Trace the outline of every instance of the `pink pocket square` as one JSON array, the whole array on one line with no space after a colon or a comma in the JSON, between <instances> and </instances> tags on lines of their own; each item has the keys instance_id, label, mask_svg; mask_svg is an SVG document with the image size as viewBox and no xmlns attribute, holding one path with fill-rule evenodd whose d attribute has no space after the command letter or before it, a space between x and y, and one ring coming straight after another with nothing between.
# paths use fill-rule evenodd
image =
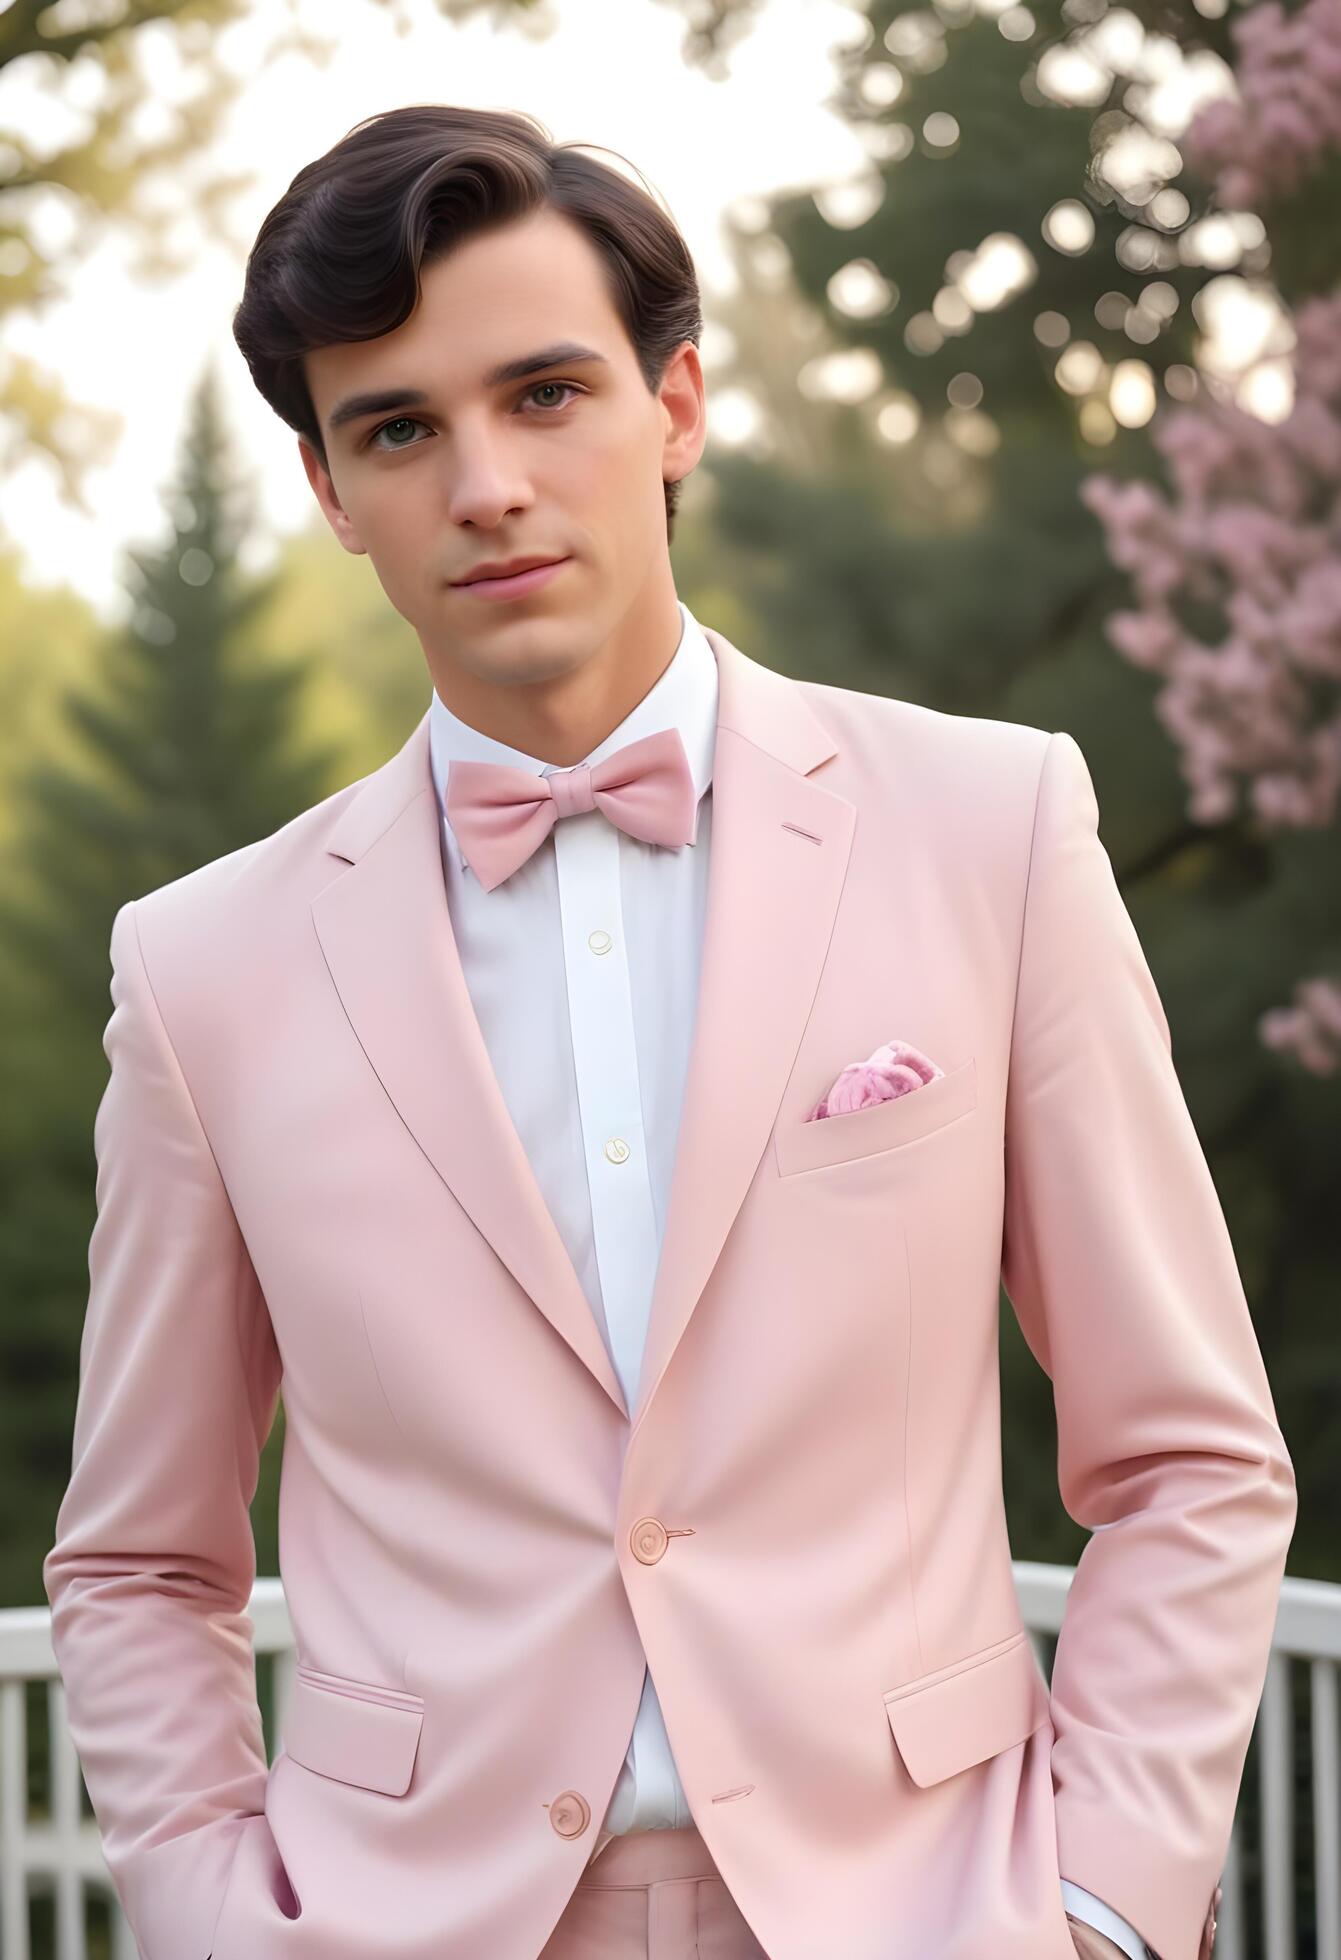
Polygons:
<instances>
[{"instance_id":1,"label":"pink pocket square","mask_svg":"<svg viewBox=\"0 0 1341 1960\"><path fill-rule=\"evenodd\" d=\"M867 1059L846 1064L828 1091L803 1120L810 1121L828 1116L852 1112L908 1093L943 1075L945 1071L906 1041L894 1040L878 1047Z\"/></svg>"}]
</instances>

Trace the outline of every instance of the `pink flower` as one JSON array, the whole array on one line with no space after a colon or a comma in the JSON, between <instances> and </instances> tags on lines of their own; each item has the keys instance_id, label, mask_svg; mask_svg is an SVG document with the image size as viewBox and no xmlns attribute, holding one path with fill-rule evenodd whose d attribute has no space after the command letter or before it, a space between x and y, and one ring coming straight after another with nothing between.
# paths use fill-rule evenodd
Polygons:
<instances>
[{"instance_id":1,"label":"pink flower","mask_svg":"<svg viewBox=\"0 0 1341 1960\"><path fill-rule=\"evenodd\" d=\"M1215 181L1220 202L1234 210L1259 210L1299 193L1307 180L1324 167L1341 139L1341 0L1309 0L1288 12L1272 0L1243 11L1230 28L1235 47L1236 99L1218 99L1202 107L1182 136L1183 153L1195 171Z\"/></svg>"}]
</instances>

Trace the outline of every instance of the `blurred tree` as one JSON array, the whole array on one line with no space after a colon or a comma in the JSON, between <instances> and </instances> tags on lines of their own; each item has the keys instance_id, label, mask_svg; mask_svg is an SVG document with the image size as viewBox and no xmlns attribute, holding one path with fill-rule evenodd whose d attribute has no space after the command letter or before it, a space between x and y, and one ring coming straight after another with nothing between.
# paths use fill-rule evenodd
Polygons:
<instances>
[{"instance_id":1,"label":"blurred tree","mask_svg":"<svg viewBox=\"0 0 1341 1960\"><path fill-rule=\"evenodd\" d=\"M65 1476L87 1280L86 1250L93 1221L91 1123L107 1075L99 1041L110 1013L107 954L112 919L121 904L270 833L341 785L340 752L298 743L310 662L267 651L255 630L271 585L245 580L235 567L244 522L229 484L214 378L209 374L194 399L179 479L169 493L170 532L162 549L131 553L136 608L128 627L105 644L96 674L67 701L68 727L58 756L38 756L21 775L16 875L0 909L0 1272L4 1275L0 1368L8 1399L0 1446L0 1597L31 1600ZM273 1518L273 1448L259 1516ZM274 1570L269 1529L261 1535Z\"/></svg>"},{"instance_id":2,"label":"blurred tree","mask_svg":"<svg viewBox=\"0 0 1341 1960\"><path fill-rule=\"evenodd\" d=\"M1186 302L1207 276L1201 265L1159 262L1151 279L1122 262L1149 252L1133 235L1134 199L1153 196L1152 170L1177 163L1158 147L1138 166L1117 142L1133 121L1129 111L1050 96L1037 81L1046 56L1065 39L1060 9L1002 16L948 3L933 10L876 0L845 58L841 102L871 158L857 180L771 200L770 235L738 252L783 257L801 297L825 327L790 382L827 395L833 412L858 421L871 464L859 472L894 534L881 560L882 598L849 621L836 586L826 656L852 679L958 710L1028 715L1059 688L1080 739L1136 735L1148 710L1149 686L1115 667L1100 631L1098 597L1110 573L1098 530L1076 494L1097 442L1115 445L1135 463L1149 451L1143 434L1078 412L1139 345L1154 375L1187 371L1196 335ZM1191 839L1178 811L1172 757L1114 817L1121 849L1145 859L1162 835L1177 849ZM777 497L772 481L753 499L748 468L735 472L741 496L718 507L721 525L757 527L759 503ZM809 569L810 557L787 534L776 539L783 562ZM797 513L809 534L804 481L797 489ZM774 622L781 629L795 594L784 592ZM1097 385L1074 392L1088 364ZM1108 69L1103 86L1115 95L1119 77ZM1037 683L1066 654L1065 671Z\"/></svg>"},{"instance_id":3,"label":"blurred tree","mask_svg":"<svg viewBox=\"0 0 1341 1960\"><path fill-rule=\"evenodd\" d=\"M237 551L245 526L226 476L225 442L212 370L194 396L179 480L168 493L170 534L161 549L129 553L135 610L126 629L108 640L97 685L71 692L66 705L67 729L60 756L38 757L22 775L23 852L30 874L28 898L9 904L4 921L6 952L19 967L42 974L43 995L76 1012L105 1014L107 932L121 902L274 830L338 784L336 749L295 758L290 752L311 673L307 657L276 658L258 645L256 617L273 596L273 579L249 581L237 570Z\"/></svg>"},{"instance_id":4,"label":"blurred tree","mask_svg":"<svg viewBox=\"0 0 1341 1960\"><path fill-rule=\"evenodd\" d=\"M1224 213L1261 226L1270 246L1276 339L1243 375L1216 378L1178 411L1159 415L1152 436L1171 478L1172 492L1096 472L1084 485L1085 500L1103 521L1113 561L1131 575L1136 604L1109 617L1109 638L1131 665L1163 677L1155 711L1178 747L1192 814L1209 826L1235 816L1241 791L1246 819L1259 840L1308 829L1330 833L1313 894L1318 954L1330 957L1330 969L1296 985L1293 1006L1274 1006L1258 1018L1260 1038L1321 1076L1341 1068L1341 561L1341 238L1331 218L1341 177L1341 0L1310 0L1288 12L1273 1L1238 14L1231 26L1239 92L1203 107L1185 134L1184 150ZM1266 375L1272 413L1256 413L1249 396Z\"/></svg>"},{"instance_id":5,"label":"blurred tree","mask_svg":"<svg viewBox=\"0 0 1341 1960\"><path fill-rule=\"evenodd\" d=\"M270 38L249 57L257 69L294 50L319 66L336 46L313 26L323 11L288 0L115 0L95 8L63 9L49 0L12 0L0 9L0 70L9 82L37 77L51 113L31 118L32 134L0 103L0 316L33 316L64 293L69 273L114 227L139 248L130 271L146 281L184 273L204 238L246 250L227 230L227 204L256 180L254 171L224 175L214 165L210 148L246 79L221 61L218 43L223 30L242 21L263 28ZM20 348L11 327L9 355L0 370L0 469L12 471L30 456L42 456L54 467L61 496L87 512L83 481L89 468L112 461L123 418L113 411L72 400L61 376ZM682 9L691 23L685 55L720 73L725 45L747 25L761 0L710 0L706 19L697 0L659 0ZM558 29L561 19L539 0L435 0L442 19L455 25L484 14L530 36L544 39ZM412 18L400 0L373 0L407 33ZM67 216L59 245L50 241L53 208Z\"/></svg>"},{"instance_id":6,"label":"blurred tree","mask_svg":"<svg viewBox=\"0 0 1341 1960\"><path fill-rule=\"evenodd\" d=\"M183 261L167 249L168 229L180 212L162 201L162 187L175 185L207 222L244 179L199 173L197 166L240 84L214 58L214 35L246 12L245 0L123 0L121 6L84 10L76 25L47 0L14 0L0 12L0 71L11 86L20 63L26 81L41 73L44 94L67 113L42 118L39 138L0 122L0 246L6 277L0 291L0 322L24 309L36 314L63 291L63 278L116 222L142 247L134 271L146 279L182 269ZM111 459L122 417L71 400L61 378L13 345L0 378L0 468L11 471L30 454L43 454L56 469L62 495L86 511L82 477L91 466ZM143 61L151 40L185 67L185 84L167 112L161 80L152 84ZM64 244L53 248L49 241L52 206L63 207L70 220ZM141 135L141 129L160 127L166 114L168 133ZM74 123L76 133L66 141L52 135Z\"/></svg>"},{"instance_id":7,"label":"blurred tree","mask_svg":"<svg viewBox=\"0 0 1341 1960\"><path fill-rule=\"evenodd\" d=\"M1333 215L1341 174L1341 0L1309 0L1288 10L1272 2L1237 12L1227 25L1237 91L1202 108L1182 138L1192 185L1211 186L1211 208L1222 231L1261 235L1263 263L1246 293L1267 325L1243 362L1209 374L1186 401L1157 415L1151 434L1169 486L1097 472L1083 486L1128 585L1106 628L1121 657L1161 682L1153 707L1178 756L1188 808L1221 840L1218 918L1205 943L1206 1020L1240 1039L1226 1067L1251 1084L1233 1138L1234 1194L1256 1205L1261 1230L1255 1312L1275 1336L1268 1349L1274 1393L1299 1480L1301 1506L1290 1565L1318 1576L1337 1578L1335 1413L1341 1394L1341 1350L1335 1319L1337 1240L1335 1194L1341 1054L1341 242ZM1184 24L1189 41L1225 42L1208 22ZM1312 1872L1299 1899L1301 1934L1309 1941Z\"/></svg>"},{"instance_id":8,"label":"blurred tree","mask_svg":"<svg viewBox=\"0 0 1341 1960\"><path fill-rule=\"evenodd\" d=\"M258 643L288 651L307 651L312 676L305 724L340 746L342 780L350 781L374 768L402 743L429 703L432 685L418 637L407 621L390 606L366 555L349 554L339 547L314 501L308 527L285 538L278 547L266 593L253 625Z\"/></svg>"},{"instance_id":9,"label":"blurred tree","mask_svg":"<svg viewBox=\"0 0 1341 1960\"><path fill-rule=\"evenodd\" d=\"M27 583L18 549L0 547L0 720L0 867L13 847L17 813L14 798L15 779L27 758L57 740L60 704L71 685L90 668L103 628L93 607L67 586L35 587Z\"/></svg>"}]
</instances>

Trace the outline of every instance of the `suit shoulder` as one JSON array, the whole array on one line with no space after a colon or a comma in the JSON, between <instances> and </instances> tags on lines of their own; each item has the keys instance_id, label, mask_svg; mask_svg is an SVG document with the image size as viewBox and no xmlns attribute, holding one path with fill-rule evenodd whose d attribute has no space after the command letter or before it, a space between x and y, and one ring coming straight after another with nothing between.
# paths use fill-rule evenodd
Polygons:
<instances>
[{"instance_id":1,"label":"suit shoulder","mask_svg":"<svg viewBox=\"0 0 1341 1960\"><path fill-rule=\"evenodd\" d=\"M867 764L877 776L920 784L924 779L944 789L961 788L980 804L991 799L994 784L1010 799L1023 792L1031 804L1052 732L1032 724L952 712L890 696L818 682L798 682L809 705L856 764Z\"/></svg>"},{"instance_id":2,"label":"suit shoulder","mask_svg":"<svg viewBox=\"0 0 1341 1960\"><path fill-rule=\"evenodd\" d=\"M307 858L319 863L325 841L348 803L367 779L366 775L344 786L294 816L271 833L206 862L136 897L135 904L141 917L165 917L181 912L212 908L231 899L244 899L250 890L267 884L272 876Z\"/></svg>"}]
</instances>

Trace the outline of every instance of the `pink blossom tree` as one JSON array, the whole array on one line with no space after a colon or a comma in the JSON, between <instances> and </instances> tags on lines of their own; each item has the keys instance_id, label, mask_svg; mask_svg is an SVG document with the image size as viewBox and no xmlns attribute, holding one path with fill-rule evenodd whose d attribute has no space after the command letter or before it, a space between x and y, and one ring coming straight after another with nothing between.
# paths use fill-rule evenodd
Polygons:
<instances>
[{"instance_id":1,"label":"pink blossom tree","mask_svg":"<svg viewBox=\"0 0 1341 1960\"><path fill-rule=\"evenodd\" d=\"M1136 603L1105 622L1110 641L1127 661L1165 677L1155 712L1178 747L1193 820L1214 825L1234 815L1240 792L1262 832L1336 826L1341 782L1341 302L1331 197L1319 207L1318 188L1333 189L1341 152L1341 0L1309 0L1293 13L1265 0L1233 23L1238 97L1204 106L1183 136L1183 157L1213 185L1216 204L1261 215L1274 247L1277 230L1306 234L1310 243L1292 261L1326 277L1327 290L1293 294L1294 402L1284 419L1269 423L1203 386L1195 400L1157 414L1150 435L1167 468L1170 488L1093 473L1081 494L1103 525L1110 557L1130 578ZM1258 1021L1259 1038L1317 1075L1332 1074L1341 1062L1341 946L1337 971L1299 980L1292 1003L1271 1009Z\"/></svg>"}]
</instances>

